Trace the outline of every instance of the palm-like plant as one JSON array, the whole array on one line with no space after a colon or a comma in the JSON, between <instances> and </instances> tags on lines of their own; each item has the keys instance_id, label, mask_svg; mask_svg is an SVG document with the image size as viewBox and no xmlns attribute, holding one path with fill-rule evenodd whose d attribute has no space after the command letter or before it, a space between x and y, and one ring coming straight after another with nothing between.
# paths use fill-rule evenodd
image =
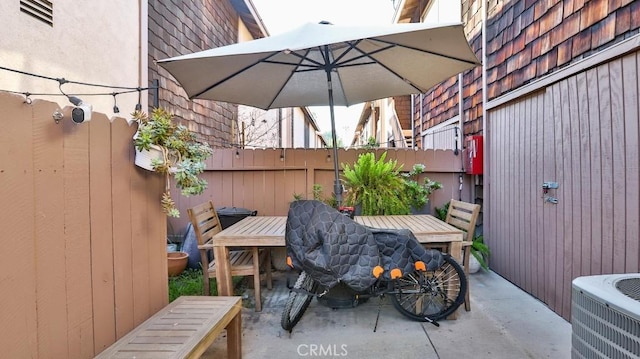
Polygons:
<instances>
[{"instance_id":1,"label":"palm-like plant","mask_svg":"<svg viewBox=\"0 0 640 359\"><path fill-rule=\"evenodd\" d=\"M488 246L484 243L482 235L478 235L473 239L472 244L470 250L471 254L477 259L481 267L485 270L489 269L487 262L488 257L490 254L490 250Z\"/></svg>"},{"instance_id":2,"label":"palm-like plant","mask_svg":"<svg viewBox=\"0 0 640 359\"><path fill-rule=\"evenodd\" d=\"M397 165L397 160L386 161L386 151L377 160L374 153L370 152L360 155L352 167L348 164L343 164L343 175L348 193L344 199L348 205L356 206L361 205L362 215L397 214L410 214L410 205L406 195L404 178L400 174L403 165Z\"/></svg>"}]
</instances>

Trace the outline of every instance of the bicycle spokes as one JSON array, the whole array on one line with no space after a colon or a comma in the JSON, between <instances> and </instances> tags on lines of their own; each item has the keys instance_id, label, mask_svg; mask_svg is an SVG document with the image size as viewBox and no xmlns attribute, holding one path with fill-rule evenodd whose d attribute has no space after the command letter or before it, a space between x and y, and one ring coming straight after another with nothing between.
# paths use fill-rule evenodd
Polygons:
<instances>
[{"instance_id":1,"label":"bicycle spokes","mask_svg":"<svg viewBox=\"0 0 640 359\"><path fill-rule=\"evenodd\" d=\"M429 321L441 319L451 314L463 302L466 289L466 280L462 269L457 262L448 257L443 265L434 271L414 271L395 281L392 298L394 305L404 315L415 320Z\"/></svg>"}]
</instances>

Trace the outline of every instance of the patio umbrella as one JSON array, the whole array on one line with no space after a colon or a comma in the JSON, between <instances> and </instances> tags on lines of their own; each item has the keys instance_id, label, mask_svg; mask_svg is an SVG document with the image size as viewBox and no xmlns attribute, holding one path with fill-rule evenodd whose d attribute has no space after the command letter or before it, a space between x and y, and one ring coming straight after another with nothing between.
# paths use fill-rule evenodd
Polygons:
<instances>
[{"instance_id":1,"label":"patio umbrella","mask_svg":"<svg viewBox=\"0 0 640 359\"><path fill-rule=\"evenodd\" d=\"M230 45L157 61L181 84L190 99L203 99L242 104L267 110L273 108L315 106L329 106L330 110L335 179L334 191L339 205L341 201L342 188L339 177L334 106L347 106L377 99L425 92L441 81L480 64L468 43L461 24L433 25L418 23L371 26L340 26L322 22L318 24L310 23L288 32L265 38Z\"/></svg>"}]
</instances>

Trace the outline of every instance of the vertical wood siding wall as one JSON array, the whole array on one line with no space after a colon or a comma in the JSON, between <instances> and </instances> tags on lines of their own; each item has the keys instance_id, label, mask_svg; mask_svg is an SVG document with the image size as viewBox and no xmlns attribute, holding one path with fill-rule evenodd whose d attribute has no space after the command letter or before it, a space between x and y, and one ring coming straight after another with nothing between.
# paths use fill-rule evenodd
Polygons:
<instances>
[{"instance_id":1,"label":"vertical wood siding wall","mask_svg":"<svg viewBox=\"0 0 640 359\"><path fill-rule=\"evenodd\" d=\"M512 102L491 111L488 118L489 144L489 191L488 224L485 228L485 237L492 249L491 268L547 304L552 310L570 320L571 281L578 276L640 271L639 258L640 206L639 179L639 90L638 71L640 56L637 52L590 69L556 83L539 92ZM547 195L558 198L557 205L544 201L542 186L544 181L558 182L560 188L547 191Z\"/></svg>"},{"instance_id":2,"label":"vertical wood siding wall","mask_svg":"<svg viewBox=\"0 0 640 359\"><path fill-rule=\"evenodd\" d=\"M23 102L23 97L0 92L1 123L0 141L0 228L4 258L0 262L0 291L2 298L0 309L0 347L5 358L90 358L167 304L166 220L156 200L163 190L162 179L133 166L133 148L131 138L136 129L121 118L111 123L104 115L95 113L90 123L74 124L70 118L70 108L64 109L65 118L57 125L52 116L58 104L36 100L31 106Z\"/></svg>"}]
</instances>

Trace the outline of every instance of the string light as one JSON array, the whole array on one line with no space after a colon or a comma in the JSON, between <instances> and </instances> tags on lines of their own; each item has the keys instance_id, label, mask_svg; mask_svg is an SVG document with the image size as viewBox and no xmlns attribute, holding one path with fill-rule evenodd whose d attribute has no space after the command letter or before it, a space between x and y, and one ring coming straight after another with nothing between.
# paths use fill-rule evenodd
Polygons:
<instances>
[{"instance_id":1,"label":"string light","mask_svg":"<svg viewBox=\"0 0 640 359\"><path fill-rule=\"evenodd\" d=\"M12 72L20 74L57 82L60 93L38 93L22 92L0 89L0 91L17 94L21 94L25 96L25 103L30 104L33 102L30 96L65 96L73 104L77 106L83 103L83 100L76 96L113 96L114 102L113 113L119 113L119 109L116 100L116 96L127 93L138 92L138 102L134 108L138 111L142 111L141 98L141 91L155 90L157 95L158 85L148 87L144 88L140 87L130 87L100 84L69 80L62 77L60 78L51 77L0 66L0 70ZM62 88L63 84L73 84L91 87L107 88L121 90L105 93L65 93Z\"/></svg>"},{"instance_id":2,"label":"string light","mask_svg":"<svg viewBox=\"0 0 640 359\"><path fill-rule=\"evenodd\" d=\"M141 99L141 91L142 89L138 87L137 89L138 93L138 101L135 107L135 111L140 111L142 110Z\"/></svg>"},{"instance_id":3,"label":"string light","mask_svg":"<svg viewBox=\"0 0 640 359\"><path fill-rule=\"evenodd\" d=\"M116 93L112 93L114 100L113 113L119 113L120 111L117 105L117 101L116 97L117 95Z\"/></svg>"}]
</instances>

